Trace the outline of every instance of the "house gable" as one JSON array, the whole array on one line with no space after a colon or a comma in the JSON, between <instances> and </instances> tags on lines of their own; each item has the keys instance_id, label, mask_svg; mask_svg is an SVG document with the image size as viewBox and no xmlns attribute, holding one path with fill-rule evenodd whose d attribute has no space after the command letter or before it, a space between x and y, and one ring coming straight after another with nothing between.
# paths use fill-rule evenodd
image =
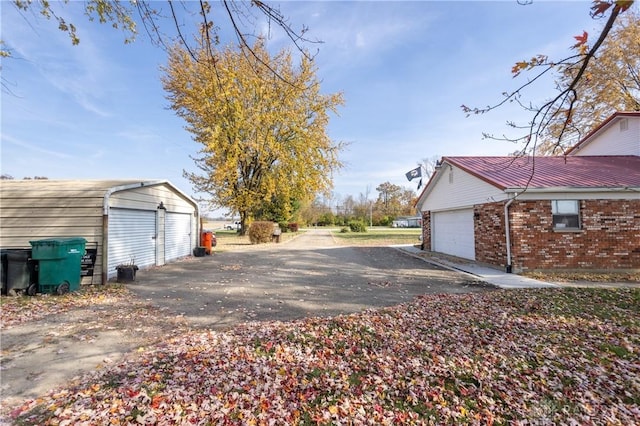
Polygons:
<instances>
[{"instance_id":1,"label":"house gable","mask_svg":"<svg viewBox=\"0 0 640 426\"><path fill-rule=\"evenodd\" d=\"M567 152L567 155L574 156L617 155L627 155L640 156L640 112L617 112L611 116Z\"/></svg>"},{"instance_id":2,"label":"house gable","mask_svg":"<svg viewBox=\"0 0 640 426\"><path fill-rule=\"evenodd\" d=\"M420 211L433 211L468 207L477 204L485 203L491 201L497 201L506 199L506 194L499 188L481 179L458 167L449 163L445 160L439 168L431 181L429 182L427 190L421 194L417 205Z\"/></svg>"}]
</instances>

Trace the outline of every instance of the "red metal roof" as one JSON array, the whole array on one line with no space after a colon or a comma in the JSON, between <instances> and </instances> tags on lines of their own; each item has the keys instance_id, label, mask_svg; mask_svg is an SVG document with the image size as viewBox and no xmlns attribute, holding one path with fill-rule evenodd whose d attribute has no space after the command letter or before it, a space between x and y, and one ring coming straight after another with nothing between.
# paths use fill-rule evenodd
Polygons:
<instances>
[{"instance_id":1,"label":"red metal roof","mask_svg":"<svg viewBox=\"0 0 640 426\"><path fill-rule=\"evenodd\" d=\"M540 189L561 187L568 188L611 188L640 187L640 156L549 156L547 157L443 157L443 161L452 164L485 181L501 189L526 187L532 189L536 188Z\"/></svg>"}]
</instances>

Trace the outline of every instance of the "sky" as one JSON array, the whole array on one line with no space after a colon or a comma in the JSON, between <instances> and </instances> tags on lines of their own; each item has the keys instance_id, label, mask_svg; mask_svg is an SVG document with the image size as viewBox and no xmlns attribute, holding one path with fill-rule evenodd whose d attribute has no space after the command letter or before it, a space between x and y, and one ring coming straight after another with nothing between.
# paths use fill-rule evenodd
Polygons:
<instances>
[{"instance_id":1,"label":"sky","mask_svg":"<svg viewBox=\"0 0 640 426\"><path fill-rule=\"evenodd\" d=\"M483 133L516 136L506 124L508 120L526 123L532 117L510 104L486 115L466 117L460 105L483 107L500 101L503 93L527 82L527 75L512 79L511 67L518 61L543 53L558 59L568 56L575 37L585 30L595 37L603 22L589 17L589 1L536 1L524 7L515 0L498 1L320 1L298 1L274 2L295 28L308 27L307 37L323 41L307 47L317 52L315 59L323 93L342 92L346 103L332 118L327 131L330 138L349 144L339 157L346 165L334 177L333 195L336 200L368 193L369 199L377 198L376 187L385 181L417 191L418 178L409 182L404 175L424 159L470 155L506 155L520 148L515 144L482 138ZM0 1L1 37L13 56L2 60L1 127L0 171L19 180L26 176L45 176L51 179L167 179L185 193L196 196L189 181L183 178L183 170L197 171L192 159L200 148L171 109L160 81L167 53L153 44L142 30L133 44L123 44L124 34L107 25L91 22L83 15L84 2L72 1L65 5L55 4L57 13L76 25L81 42L75 47L53 21L44 19L34 13L20 13L11 2ZM553 80L542 80L523 94L526 101L539 102L554 94ZM275 51L286 45L287 39L272 27L268 34L268 46ZM233 42L226 20L219 13L222 42ZM181 23L188 32L192 29L186 13ZM152 4L166 12L166 2L159 1ZM258 21L256 32L270 28ZM160 23L170 30L172 22L166 19ZM186 1L187 9L197 3Z\"/></svg>"}]
</instances>

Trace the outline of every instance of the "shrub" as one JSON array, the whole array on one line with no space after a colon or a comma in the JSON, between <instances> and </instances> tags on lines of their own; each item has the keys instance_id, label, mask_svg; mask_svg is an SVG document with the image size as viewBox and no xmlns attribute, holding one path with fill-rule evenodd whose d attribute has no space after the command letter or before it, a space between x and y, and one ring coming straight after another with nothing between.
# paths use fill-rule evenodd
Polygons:
<instances>
[{"instance_id":1,"label":"shrub","mask_svg":"<svg viewBox=\"0 0 640 426\"><path fill-rule=\"evenodd\" d=\"M298 232L299 228L298 223L289 223L288 225L288 229L292 232Z\"/></svg>"},{"instance_id":2,"label":"shrub","mask_svg":"<svg viewBox=\"0 0 640 426\"><path fill-rule=\"evenodd\" d=\"M350 229L347 227L343 227L340 229L340 233L346 233L350 232Z\"/></svg>"},{"instance_id":3,"label":"shrub","mask_svg":"<svg viewBox=\"0 0 640 426\"><path fill-rule=\"evenodd\" d=\"M287 232L290 230L288 226L288 223L283 221L284 222L278 222L278 225L282 232L283 233Z\"/></svg>"},{"instance_id":4,"label":"shrub","mask_svg":"<svg viewBox=\"0 0 640 426\"><path fill-rule=\"evenodd\" d=\"M367 232L367 229L365 223L361 221L350 221L348 225L351 231L354 232Z\"/></svg>"},{"instance_id":5,"label":"shrub","mask_svg":"<svg viewBox=\"0 0 640 426\"><path fill-rule=\"evenodd\" d=\"M394 218L389 216L384 216L380 221L379 225L384 226L391 226L393 222Z\"/></svg>"},{"instance_id":6,"label":"shrub","mask_svg":"<svg viewBox=\"0 0 640 426\"><path fill-rule=\"evenodd\" d=\"M249 238L251 243L254 244L266 243L271 241L273 236L274 227L274 223L269 221L256 221L251 224L249 228Z\"/></svg>"}]
</instances>

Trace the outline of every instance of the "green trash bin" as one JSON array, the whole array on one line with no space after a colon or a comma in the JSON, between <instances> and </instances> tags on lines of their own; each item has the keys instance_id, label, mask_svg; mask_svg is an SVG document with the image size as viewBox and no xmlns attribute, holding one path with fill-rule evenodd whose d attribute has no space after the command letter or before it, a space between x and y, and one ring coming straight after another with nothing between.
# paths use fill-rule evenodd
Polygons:
<instances>
[{"instance_id":1,"label":"green trash bin","mask_svg":"<svg viewBox=\"0 0 640 426\"><path fill-rule=\"evenodd\" d=\"M62 295L70 291L76 291L80 289L81 275L81 261L85 251L86 239L79 237L71 237L69 238L52 238L34 241L30 241L32 248L32 259L38 261L38 288L41 293L53 293Z\"/></svg>"}]
</instances>

